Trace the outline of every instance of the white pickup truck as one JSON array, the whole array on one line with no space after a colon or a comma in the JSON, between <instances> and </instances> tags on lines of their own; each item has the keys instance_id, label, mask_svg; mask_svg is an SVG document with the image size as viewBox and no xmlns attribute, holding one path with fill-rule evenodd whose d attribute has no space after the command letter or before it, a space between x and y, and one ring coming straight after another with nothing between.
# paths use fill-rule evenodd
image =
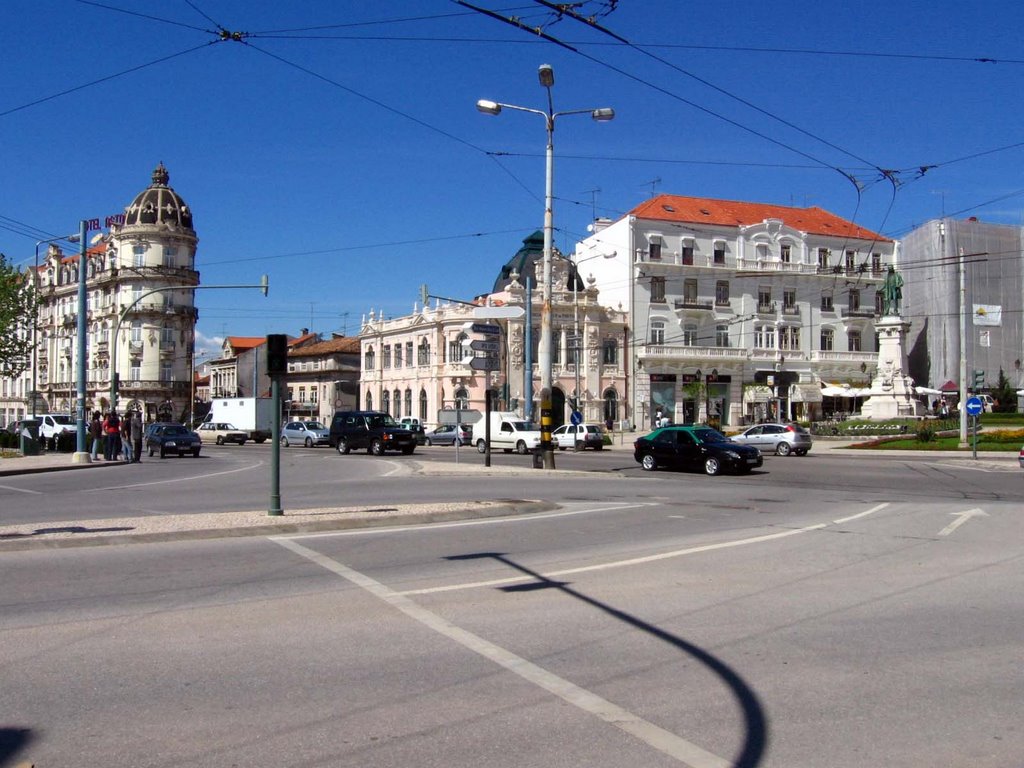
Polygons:
<instances>
[{"instance_id":1,"label":"white pickup truck","mask_svg":"<svg viewBox=\"0 0 1024 768\"><path fill-rule=\"evenodd\" d=\"M541 436L538 428L513 412L493 412L489 415L491 419L490 442L492 450L500 449L506 452L514 451L524 455L540 446ZM473 425L473 442L480 453L485 453L487 445L485 420L482 420Z\"/></svg>"}]
</instances>

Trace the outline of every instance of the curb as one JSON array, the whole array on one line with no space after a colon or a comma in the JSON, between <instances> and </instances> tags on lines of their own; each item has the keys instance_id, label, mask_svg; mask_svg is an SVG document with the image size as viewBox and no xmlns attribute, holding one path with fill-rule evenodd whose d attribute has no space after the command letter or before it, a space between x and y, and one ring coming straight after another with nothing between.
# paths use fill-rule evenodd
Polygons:
<instances>
[{"instance_id":1,"label":"curb","mask_svg":"<svg viewBox=\"0 0 1024 768\"><path fill-rule=\"evenodd\" d=\"M43 527L29 533L0 533L0 552L154 543L188 540L202 540L325 532L423 524L541 513L558 508L554 502L514 499L497 499L489 506L474 506L474 502L465 502L466 506L440 510L418 511L414 508L405 511L395 508L375 511L387 513L374 516L356 516L359 510L338 510L336 518L287 522L287 512L275 521L260 524L141 532L133 533L130 528L114 533L109 528L97 530L92 536L87 524L73 523L60 527ZM193 516L177 515L163 518L146 518L147 522L179 523ZM265 512L254 513L261 521L270 518ZM48 533L68 536L63 538L44 538ZM131 522L135 518L124 518L123 523ZM301 515L303 510L295 510L292 514ZM101 522L117 523L116 519Z\"/></svg>"}]
</instances>

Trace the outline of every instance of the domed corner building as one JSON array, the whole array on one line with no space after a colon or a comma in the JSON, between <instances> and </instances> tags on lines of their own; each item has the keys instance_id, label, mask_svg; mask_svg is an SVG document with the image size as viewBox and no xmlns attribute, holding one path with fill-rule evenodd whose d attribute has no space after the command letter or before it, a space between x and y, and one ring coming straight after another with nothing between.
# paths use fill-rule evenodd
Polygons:
<instances>
[{"instance_id":1,"label":"domed corner building","mask_svg":"<svg viewBox=\"0 0 1024 768\"><path fill-rule=\"evenodd\" d=\"M199 272L194 268L198 241L190 207L170 185L170 175L161 161L153 172L151 184L136 195L125 211L122 224L112 224L105 239L107 268L96 273L106 278L89 289L99 293L94 304L108 310L91 338L99 343L90 346L90 355L101 369L103 352L109 349L107 372L115 365L119 378L117 410L141 410L145 421L161 420L182 421L192 417L192 386L195 327L198 315L192 288L199 284ZM109 401L110 394L100 392L97 402ZM106 331L116 328L120 319L116 337Z\"/></svg>"}]
</instances>

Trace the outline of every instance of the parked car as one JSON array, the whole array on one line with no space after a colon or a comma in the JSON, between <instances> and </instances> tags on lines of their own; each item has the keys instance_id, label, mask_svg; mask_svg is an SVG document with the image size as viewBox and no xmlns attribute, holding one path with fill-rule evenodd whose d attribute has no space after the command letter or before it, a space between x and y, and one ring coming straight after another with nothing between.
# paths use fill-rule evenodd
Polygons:
<instances>
[{"instance_id":1,"label":"parked car","mask_svg":"<svg viewBox=\"0 0 1024 768\"><path fill-rule=\"evenodd\" d=\"M736 443L755 446L763 452L773 452L781 456L786 456L793 454L800 456L806 455L811 449L813 440L810 432L802 426L791 424L770 423L757 425L731 437Z\"/></svg>"},{"instance_id":2,"label":"parked car","mask_svg":"<svg viewBox=\"0 0 1024 768\"><path fill-rule=\"evenodd\" d=\"M223 445L226 443L236 443L243 446L249 438L248 432L238 429L232 423L218 422L206 422L199 425L197 431L201 437L214 442L218 445Z\"/></svg>"},{"instance_id":3,"label":"parked car","mask_svg":"<svg viewBox=\"0 0 1024 768\"><path fill-rule=\"evenodd\" d=\"M604 444L603 432L601 426L594 424L564 424L553 431L552 438L558 448L564 450L571 448L575 450L582 450L589 448L596 450L603 450Z\"/></svg>"},{"instance_id":4,"label":"parked car","mask_svg":"<svg viewBox=\"0 0 1024 768\"><path fill-rule=\"evenodd\" d=\"M419 419L414 417L403 417L398 422L398 424L410 430L414 435L416 439L417 445L422 445L426 444L425 429Z\"/></svg>"},{"instance_id":5,"label":"parked car","mask_svg":"<svg viewBox=\"0 0 1024 768\"><path fill-rule=\"evenodd\" d=\"M465 425L459 425L457 430L455 425L442 425L425 435L425 443L427 446L438 445L454 445L457 439L459 445L470 445L472 442L472 431L470 427Z\"/></svg>"},{"instance_id":6,"label":"parked car","mask_svg":"<svg viewBox=\"0 0 1024 768\"><path fill-rule=\"evenodd\" d=\"M412 454L416 447L416 438L410 430L401 426L387 413L376 411L338 411L333 416L329 434L329 443L341 454L347 454L354 449L365 449L373 455L382 455L387 451L399 451L406 455Z\"/></svg>"},{"instance_id":7,"label":"parked car","mask_svg":"<svg viewBox=\"0 0 1024 768\"><path fill-rule=\"evenodd\" d=\"M149 425L145 434L144 441L150 457L159 452L160 457L164 459L167 454L176 454L180 457L190 452L193 457L199 457L202 444L202 440L198 433L189 430L181 424L164 422L157 422Z\"/></svg>"},{"instance_id":8,"label":"parked car","mask_svg":"<svg viewBox=\"0 0 1024 768\"><path fill-rule=\"evenodd\" d=\"M688 425L663 427L637 439L634 444L634 458L645 470L652 471L662 467L695 469L699 468L709 475L716 475L727 469L740 474L746 473L763 464L763 458L758 448L733 442L716 430L703 425Z\"/></svg>"},{"instance_id":9,"label":"parked car","mask_svg":"<svg viewBox=\"0 0 1024 768\"><path fill-rule=\"evenodd\" d=\"M330 430L318 421L293 421L285 424L282 429L280 441L282 446L287 447L293 445L302 445L306 447L311 447L330 444Z\"/></svg>"}]
</instances>

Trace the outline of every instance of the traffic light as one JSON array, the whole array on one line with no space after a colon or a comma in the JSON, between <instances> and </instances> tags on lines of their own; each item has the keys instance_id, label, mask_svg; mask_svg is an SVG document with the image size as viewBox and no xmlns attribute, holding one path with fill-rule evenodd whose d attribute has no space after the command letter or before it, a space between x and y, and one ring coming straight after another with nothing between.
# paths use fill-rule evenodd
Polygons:
<instances>
[{"instance_id":1,"label":"traffic light","mask_svg":"<svg viewBox=\"0 0 1024 768\"><path fill-rule=\"evenodd\" d=\"M421 284L420 288L421 300L424 309L428 307L429 301L429 290L427 284Z\"/></svg>"},{"instance_id":2,"label":"traffic light","mask_svg":"<svg viewBox=\"0 0 1024 768\"><path fill-rule=\"evenodd\" d=\"M985 370L974 369L973 372L973 388L976 390L983 388L985 384Z\"/></svg>"},{"instance_id":3,"label":"traffic light","mask_svg":"<svg viewBox=\"0 0 1024 768\"><path fill-rule=\"evenodd\" d=\"M266 336L267 352L266 371L269 376L287 374L287 336L283 334L271 334Z\"/></svg>"}]
</instances>

